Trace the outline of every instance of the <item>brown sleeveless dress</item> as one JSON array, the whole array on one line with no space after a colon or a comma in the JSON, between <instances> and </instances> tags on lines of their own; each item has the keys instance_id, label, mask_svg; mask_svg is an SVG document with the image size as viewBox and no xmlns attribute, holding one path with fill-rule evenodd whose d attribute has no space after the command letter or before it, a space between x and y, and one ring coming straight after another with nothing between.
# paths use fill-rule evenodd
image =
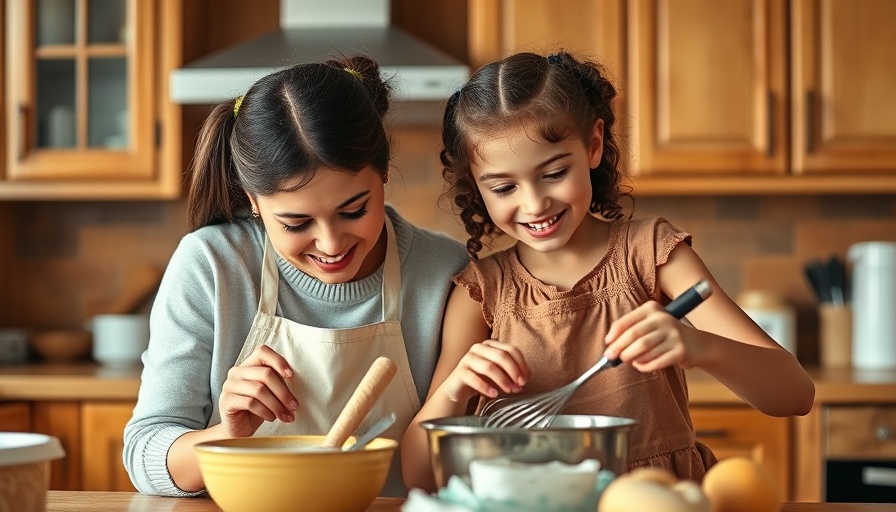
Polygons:
<instances>
[{"instance_id":1,"label":"brown sleeveless dress","mask_svg":"<svg viewBox=\"0 0 896 512\"><path fill-rule=\"evenodd\" d=\"M672 249L681 242L691 243L690 235L678 230L662 218L612 221L607 252L595 267L569 290L561 291L536 279L522 266L513 247L472 263L454 277L454 282L466 288L473 299L481 303L484 318L492 330L492 338L518 346L524 354L532 372L523 394L533 394L557 388L572 381L598 360L605 349L603 339L614 320L649 300L664 304L670 301L656 286L656 268L666 262ZM705 473L717 460L710 449L696 440L688 409L688 394L684 372L679 366L645 374L624 363L613 370L599 373L578 389L563 413L618 416L636 419L638 423L631 432L628 469L653 465L671 470L680 478L701 481Z\"/></svg>"}]
</instances>

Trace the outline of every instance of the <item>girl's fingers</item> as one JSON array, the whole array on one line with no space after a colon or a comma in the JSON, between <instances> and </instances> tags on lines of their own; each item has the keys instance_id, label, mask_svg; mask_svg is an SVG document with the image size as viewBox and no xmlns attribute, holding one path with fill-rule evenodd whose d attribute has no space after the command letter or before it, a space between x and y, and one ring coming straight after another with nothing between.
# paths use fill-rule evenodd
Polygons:
<instances>
[{"instance_id":1,"label":"girl's fingers","mask_svg":"<svg viewBox=\"0 0 896 512\"><path fill-rule=\"evenodd\" d=\"M472 346L468 354L470 358L467 364L477 373L488 378L505 392L517 392L522 388L520 382L525 382L526 378L516 359L509 351L484 344L479 344ZM528 372L527 366L524 372Z\"/></svg>"},{"instance_id":2,"label":"girl's fingers","mask_svg":"<svg viewBox=\"0 0 896 512\"><path fill-rule=\"evenodd\" d=\"M499 351L491 353L495 361L500 363L503 369L510 375L517 385L522 386L529 380L531 373L522 351L517 347L494 340L487 340L479 344L482 348L487 347Z\"/></svg>"}]
</instances>

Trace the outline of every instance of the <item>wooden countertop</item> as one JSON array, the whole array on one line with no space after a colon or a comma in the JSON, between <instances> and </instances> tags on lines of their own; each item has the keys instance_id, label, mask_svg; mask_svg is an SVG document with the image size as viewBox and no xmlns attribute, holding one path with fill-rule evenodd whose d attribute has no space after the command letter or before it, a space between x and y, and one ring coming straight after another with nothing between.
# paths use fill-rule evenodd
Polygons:
<instances>
[{"instance_id":1,"label":"wooden countertop","mask_svg":"<svg viewBox=\"0 0 896 512\"><path fill-rule=\"evenodd\" d=\"M62 364L38 364L16 366L0 366L0 400L136 400L140 382L141 367L111 368L92 363ZM876 371L864 371L849 369L833 369L809 368L808 370L816 385L816 402L829 404L858 402L871 403L893 403L896 398L896 370ZM739 404L744 403L738 397L702 370L687 371L690 400L692 404Z\"/></svg>"},{"instance_id":2,"label":"wooden countertop","mask_svg":"<svg viewBox=\"0 0 896 512\"><path fill-rule=\"evenodd\" d=\"M48 491L46 512L120 512L124 511L135 512L221 512L210 498L170 498L123 492L55 491ZM779 512L896 512L896 504L837 504L815 503L784 503ZM373 504L368 508L366 512L400 512L403 500L395 498L377 498Z\"/></svg>"},{"instance_id":3,"label":"wooden countertop","mask_svg":"<svg viewBox=\"0 0 896 512\"><path fill-rule=\"evenodd\" d=\"M14 366L0 366L0 400L136 400L140 382L141 366L123 367L109 367L87 362L89 363L45 364L38 363Z\"/></svg>"}]
</instances>

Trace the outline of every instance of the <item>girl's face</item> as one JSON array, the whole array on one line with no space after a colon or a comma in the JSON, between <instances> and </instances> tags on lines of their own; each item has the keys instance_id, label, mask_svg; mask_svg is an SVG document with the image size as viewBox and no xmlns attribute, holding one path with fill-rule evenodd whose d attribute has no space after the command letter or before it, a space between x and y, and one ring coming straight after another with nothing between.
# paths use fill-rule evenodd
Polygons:
<instances>
[{"instance_id":1,"label":"girl's face","mask_svg":"<svg viewBox=\"0 0 896 512\"><path fill-rule=\"evenodd\" d=\"M550 252L563 248L586 216L590 215L591 191L590 170L599 164L602 152L602 121L597 122L590 140L586 142L574 135L556 143L549 143L530 136L525 129L510 131L500 136L481 140L471 170L487 209L496 226L509 235L539 252Z\"/></svg>"},{"instance_id":2,"label":"girl's face","mask_svg":"<svg viewBox=\"0 0 896 512\"><path fill-rule=\"evenodd\" d=\"M384 183L381 175L369 167L355 174L320 167L310 182L298 190L250 198L260 215L273 247L280 256L305 273L327 284L342 283L362 279L373 273L383 263L386 244L384 225Z\"/></svg>"}]
</instances>

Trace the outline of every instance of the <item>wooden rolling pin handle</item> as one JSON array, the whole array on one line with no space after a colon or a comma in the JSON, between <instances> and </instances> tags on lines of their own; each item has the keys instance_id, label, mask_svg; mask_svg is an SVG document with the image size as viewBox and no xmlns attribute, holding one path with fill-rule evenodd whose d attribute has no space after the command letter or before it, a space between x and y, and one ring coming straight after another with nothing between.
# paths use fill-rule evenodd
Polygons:
<instances>
[{"instance_id":1,"label":"wooden rolling pin handle","mask_svg":"<svg viewBox=\"0 0 896 512\"><path fill-rule=\"evenodd\" d=\"M397 372L397 367L394 362L385 357L379 357L374 362L342 410L321 445L325 447L341 447L371 410L373 406Z\"/></svg>"}]
</instances>

